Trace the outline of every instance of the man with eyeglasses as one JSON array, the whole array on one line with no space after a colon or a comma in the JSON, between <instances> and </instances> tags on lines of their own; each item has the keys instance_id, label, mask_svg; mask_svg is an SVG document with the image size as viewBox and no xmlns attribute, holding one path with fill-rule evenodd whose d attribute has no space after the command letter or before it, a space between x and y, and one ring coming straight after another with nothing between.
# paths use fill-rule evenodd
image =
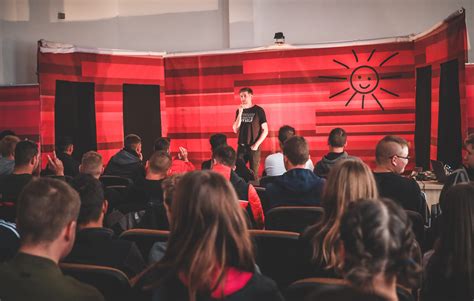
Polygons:
<instances>
[{"instance_id":1,"label":"man with eyeglasses","mask_svg":"<svg viewBox=\"0 0 474 301\"><path fill-rule=\"evenodd\" d=\"M376 147L376 167L373 172L381 196L389 198L401 205L404 209L414 211L420 213L424 218L426 213L426 202L421 193L420 188L414 179L401 176L410 159L409 154L409 146L407 141L403 138L389 135L379 141Z\"/></svg>"}]
</instances>

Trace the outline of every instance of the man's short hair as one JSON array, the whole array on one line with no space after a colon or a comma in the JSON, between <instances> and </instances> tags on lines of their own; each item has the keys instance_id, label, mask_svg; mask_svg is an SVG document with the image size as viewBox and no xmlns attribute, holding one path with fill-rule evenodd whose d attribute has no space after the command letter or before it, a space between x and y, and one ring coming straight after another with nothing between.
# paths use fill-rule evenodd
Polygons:
<instances>
[{"instance_id":1,"label":"man's short hair","mask_svg":"<svg viewBox=\"0 0 474 301\"><path fill-rule=\"evenodd\" d=\"M134 134L130 134L126 136L124 140L124 147L127 149L131 149L136 150L139 144L141 144L141 139L138 135Z\"/></svg>"},{"instance_id":2,"label":"man's short hair","mask_svg":"<svg viewBox=\"0 0 474 301\"><path fill-rule=\"evenodd\" d=\"M89 151L83 155L81 162L81 173L93 175L91 176L98 176L102 173L103 163L103 159L101 155L97 152L93 151Z\"/></svg>"},{"instance_id":3,"label":"man's short hair","mask_svg":"<svg viewBox=\"0 0 474 301\"><path fill-rule=\"evenodd\" d=\"M392 157L398 153L396 148L397 144L400 148L409 147L408 141L401 137L392 135L386 136L377 143L375 154L377 164L382 164L388 159Z\"/></svg>"},{"instance_id":4,"label":"man's short hair","mask_svg":"<svg viewBox=\"0 0 474 301\"><path fill-rule=\"evenodd\" d=\"M66 182L50 178L40 178L31 180L24 188L19 197L17 207L17 223L21 239L24 242L35 244L45 242L51 242L55 240L68 223L77 219L80 206L80 199L78 193L71 187Z\"/></svg>"},{"instance_id":5,"label":"man's short hair","mask_svg":"<svg viewBox=\"0 0 474 301\"><path fill-rule=\"evenodd\" d=\"M156 139L154 143L154 151L162 151L169 152L170 144L170 139L166 137L161 137L157 139Z\"/></svg>"},{"instance_id":6,"label":"man's short hair","mask_svg":"<svg viewBox=\"0 0 474 301\"><path fill-rule=\"evenodd\" d=\"M73 145L73 141L71 137L66 136L64 137L57 138L56 147L57 152L61 153L65 152L70 145Z\"/></svg>"},{"instance_id":7,"label":"man's short hair","mask_svg":"<svg viewBox=\"0 0 474 301\"><path fill-rule=\"evenodd\" d=\"M105 200L103 188L101 182L92 176L88 174L80 174L71 181L71 186L77 191L80 197L81 202L79 215L77 220L78 224L86 224L90 222L96 221L99 219L104 201Z\"/></svg>"},{"instance_id":8,"label":"man's short hair","mask_svg":"<svg viewBox=\"0 0 474 301\"><path fill-rule=\"evenodd\" d=\"M225 145L218 147L213 153L213 157L216 161L217 163L230 167L234 167L236 162L236 153L234 149L230 146L226 145Z\"/></svg>"},{"instance_id":9,"label":"man's short hair","mask_svg":"<svg viewBox=\"0 0 474 301\"><path fill-rule=\"evenodd\" d=\"M162 151L157 151L152 154L148 161L148 168L155 174L166 174L170 168L172 164L172 159L168 152Z\"/></svg>"},{"instance_id":10,"label":"man's short hair","mask_svg":"<svg viewBox=\"0 0 474 301\"><path fill-rule=\"evenodd\" d=\"M470 145L472 145L474 148L474 133L472 133L468 135L464 141L465 146Z\"/></svg>"},{"instance_id":11,"label":"man's short hair","mask_svg":"<svg viewBox=\"0 0 474 301\"><path fill-rule=\"evenodd\" d=\"M346 145L347 137L345 130L341 128L335 128L330 131L328 138L328 145L332 146L333 147L343 147Z\"/></svg>"},{"instance_id":12,"label":"man's short hair","mask_svg":"<svg viewBox=\"0 0 474 301\"><path fill-rule=\"evenodd\" d=\"M212 135L209 140L211 147L212 151L223 145L227 145L227 139L226 135L219 133Z\"/></svg>"},{"instance_id":13,"label":"man's short hair","mask_svg":"<svg viewBox=\"0 0 474 301\"><path fill-rule=\"evenodd\" d=\"M253 91L252 89L248 87L243 87L245 88L241 88L239 91L239 94L242 93L246 92L251 95L253 95Z\"/></svg>"},{"instance_id":14,"label":"man's short hair","mask_svg":"<svg viewBox=\"0 0 474 301\"><path fill-rule=\"evenodd\" d=\"M285 126L280 127L278 134L278 139L282 145L287 139L295 135L296 133L295 129L292 127L288 125L283 125Z\"/></svg>"},{"instance_id":15,"label":"man's short hair","mask_svg":"<svg viewBox=\"0 0 474 301\"><path fill-rule=\"evenodd\" d=\"M182 178L184 174L176 174L171 176L164 179L161 185L163 191L164 201L168 207L169 208L171 208L171 206L175 189L177 185Z\"/></svg>"},{"instance_id":16,"label":"man's short hair","mask_svg":"<svg viewBox=\"0 0 474 301\"><path fill-rule=\"evenodd\" d=\"M25 140L17 143L15 149L15 166L23 166L28 165L31 160L36 156L38 155L38 145L34 142L29 140Z\"/></svg>"},{"instance_id":17,"label":"man's short hair","mask_svg":"<svg viewBox=\"0 0 474 301\"><path fill-rule=\"evenodd\" d=\"M300 136L293 136L286 140L283 146L283 153L293 165L299 165L306 164L309 158L309 147L307 143L305 138Z\"/></svg>"},{"instance_id":18,"label":"man's short hair","mask_svg":"<svg viewBox=\"0 0 474 301\"><path fill-rule=\"evenodd\" d=\"M0 132L0 140L1 140L5 137L10 135L12 136L16 136L16 133L14 131L10 130L4 130Z\"/></svg>"},{"instance_id":19,"label":"man's short hair","mask_svg":"<svg viewBox=\"0 0 474 301\"><path fill-rule=\"evenodd\" d=\"M17 144L20 140L17 136L10 135L6 135L3 139L0 140L0 152L3 157L9 157L10 155L14 155L15 151L15 148Z\"/></svg>"}]
</instances>

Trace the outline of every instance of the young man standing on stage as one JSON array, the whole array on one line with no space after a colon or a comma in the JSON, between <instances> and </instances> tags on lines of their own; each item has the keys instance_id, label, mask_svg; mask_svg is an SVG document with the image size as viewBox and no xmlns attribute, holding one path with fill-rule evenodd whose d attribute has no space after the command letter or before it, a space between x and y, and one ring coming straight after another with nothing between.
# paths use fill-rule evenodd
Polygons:
<instances>
[{"instance_id":1,"label":"young man standing on stage","mask_svg":"<svg viewBox=\"0 0 474 301\"><path fill-rule=\"evenodd\" d=\"M262 107L261 107L252 103L253 92L251 88L246 87L239 90L241 104L236 113L236 117L233 126L233 131L238 134L238 140L237 157L242 159L246 162L249 161L251 170L253 170L256 180L258 177L258 172L260 160L260 146L268 134L268 126L265 113Z\"/></svg>"}]
</instances>

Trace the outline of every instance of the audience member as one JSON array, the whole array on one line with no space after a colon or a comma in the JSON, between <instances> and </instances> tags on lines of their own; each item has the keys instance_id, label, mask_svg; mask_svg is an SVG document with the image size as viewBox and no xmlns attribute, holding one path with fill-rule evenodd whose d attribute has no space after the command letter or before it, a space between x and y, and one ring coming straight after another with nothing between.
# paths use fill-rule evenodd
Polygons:
<instances>
[{"instance_id":1,"label":"audience member","mask_svg":"<svg viewBox=\"0 0 474 301\"><path fill-rule=\"evenodd\" d=\"M104 171L102 155L95 151L89 151L84 154L82 158L81 163L79 166L79 172L82 174L88 174L92 176L97 179L99 179L103 172Z\"/></svg>"},{"instance_id":2,"label":"audience member","mask_svg":"<svg viewBox=\"0 0 474 301\"><path fill-rule=\"evenodd\" d=\"M227 136L223 134L219 133L210 136L209 142L211 146L211 151L213 155L214 152L218 147L227 145ZM204 170L208 170L212 168L212 160L214 159L210 159L202 162L201 169Z\"/></svg>"},{"instance_id":3,"label":"audience member","mask_svg":"<svg viewBox=\"0 0 474 301\"><path fill-rule=\"evenodd\" d=\"M125 177L130 179L135 182L144 178L145 174L145 170L142 163L143 157L141 151L142 144L141 139L138 135L130 134L125 137L124 142L124 148L112 157L104 171L104 175L112 175Z\"/></svg>"},{"instance_id":4,"label":"audience member","mask_svg":"<svg viewBox=\"0 0 474 301\"><path fill-rule=\"evenodd\" d=\"M395 201L405 209L414 211L420 213L422 217L426 217L426 202L417 183L414 179L408 178L401 176L410 158L408 142L403 138L396 136L386 136L379 141L376 147L376 167L374 170L374 174L378 187L380 195L391 199Z\"/></svg>"},{"instance_id":5,"label":"audience member","mask_svg":"<svg viewBox=\"0 0 474 301\"><path fill-rule=\"evenodd\" d=\"M184 173L195 170L194 166L188 159L188 154L187 150L183 147L179 147L178 158L173 158L171 166L168 172L168 175L171 175L180 173ZM165 137L157 139L154 144L154 151L162 151L170 154L170 139Z\"/></svg>"},{"instance_id":6,"label":"audience member","mask_svg":"<svg viewBox=\"0 0 474 301\"><path fill-rule=\"evenodd\" d=\"M67 255L71 249L74 242L76 229L76 220L79 212L80 200L77 192L64 182L56 179L45 178L31 181L24 189L19 198L17 219L21 240L21 245L18 253L11 261L0 266L0 300L12 300L18 301L25 300L72 300L103 300L102 296L95 288L81 283L73 278L63 275L58 266L59 260Z\"/></svg>"},{"instance_id":7,"label":"audience member","mask_svg":"<svg viewBox=\"0 0 474 301\"><path fill-rule=\"evenodd\" d=\"M422 300L436 301L447 300L452 300L469 301L474 299L474 183L462 183L452 187L447 191L443 207L441 234L439 240L435 245L434 252L431 256L425 269L425 279L422 291Z\"/></svg>"},{"instance_id":8,"label":"audience member","mask_svg":"<svg viewBox=\"0 0 474 301\"><path fill-rule=\"evenodd\" d=\"M3 138L0 142L0 155L1 153L0 162L0 176L10 175L13 171L15 164L14 156L16 144L21 140L18 137L9 135Z\"/></svg>"},{"instance_id":9,"label":"audience member","mask_svg":"<svg viewBox=\"0 0 474 301\"><path fill-rule=\"evenodd\" d=\"M443 187L440 198L440 204L443 200L446 192L451 186L461 183L467 182L474 181L474 133L469 135L468 135L464 141L465 154L463 158L464 161L462 166L451 174L446 181Z\"/></svg>"},{"instance_id":10,"label":"audience member","mask_svg":"<svg viewBox=\"0 0 474 301\"><path fill-rule=\"evenodd\" d=\"M62 161L64 168L64 174L71 177L74 177L79 174L79 167L80 163L74 159L72 155L74 151L74 145L70 137L63 137L58 139L58 141L56 144L56 153L58 158Z\"/></svg>"},{"instance_id":11,"label":"audience member","mask_svg":"<svg viewBox=\"0 0 474 301\"><path fill-rule=\"evenodd\" d=\"M340 128L333 128L329 134L328 139L328 144L329 152L319 161L316 164L314 171L318 176L326 178L330 170L338 161L343 160L348 158L349 156L345 150L347 143L347 135L344 129Z\"/></svg>"},{"instance_id":12,"label":"audience member","mask_svg":"<svg viewBox=\"0 0 474 301\"><path fill-rule=\"evenodd\" d=\"M221 146L214 151L213 156L213 165L212 170L218 172L230 181L236 192L239 200L249 201L249 214L258 229L263 229L264 225L264 216L261 201L253 185L247 183L234 172L236 157L236 151L230 146Z\"/></svg>"},{"instance_id":13,"label":"audience member","mask_svg":"<svg viewBox=\"0 0 474 301\"><path fill-rule=\"evenodd\" d=\"M229 181L217 173L206 171L196 171L185 174L178 184L171 207L172 218L170 235L166 252L162 260L154 266L155 286L153 300L209 300L213 299L238 300L284 300L273 281L255 272L255 265L252 242L247 228L243 211L240 209L238 199Z\"/></svg>"},{"instance_id":14,"label":"audience member","mask_svg":"<svg viewBox=\"0 0 474 301\"><path fill-rule=\"evenodd\" d=\"M397 294L397 283L409 288L417 288L421 278L421 266L413 260L419 255L419 249L414 234L411 229L411 222L406 213L400 206L388 199L366 199L351 203L348 210L342 218L340 230L342 243L339 253L343 260L342 272L345 279L349 281L352 286L360 290L377 294L392 301L400 300Z\"/></svg>"},{"instance_id":15,"label":"audience member","mask_svg":"<svg viewBox=\"0 0 474 301\"><path fill-rule=\"evenodd\" d=\"M118 239L114 237L114 232L110 229L103 227L103 222L107 209L108 204L104 197L104 193L100 181L87 174L83 174L75 177L71 184L79 194L81 203L79 215L77 220L78 230L75 242L71 252L63 261L73 263L90 264L113 267L120 270L127 274L130 278L142 271L145 267L145 263L139 250L133 242Z\"/></svg>"},{"instance_id":16,"label":"audience member","mask_svg":"<svg viewBox=\"0 0 474 301\"><path fill-rule=\"evenodd\" d=\"M268 156L265 160L265 172L266 176L279 176L283 174L287 171L285 167L284 161L284 157L282 152L278 152ZM283 151L284 142L289 138L296 135L296 133L294 128L288 125L283 125L279 130L278 137L280 148ZM309 158L305 165L305 168L311 170L314 168L313 163L310 158Z\"/></svg>"},{"instance_id":17,"label":"audience member","mask_svg":"<svg viewBox=\"0 0 474 301\"><path fill-rule=\"evenodd\" d=\"M338 271L342 265L342 261L337 252L337 248L340 244L340 234L339 230L341 218L346 211L350 203L362 198L377 198L378 194L377 187L372 173L369 167L359 159L355 158L339 161L330 171L322 197L322 205L325 210L325 214L323 220L319 223L309 227L303 234L301 238L305 245L309 245L304 255L312 264L303 274L304 277L322 276L339 277Z\"/></svg>"},{"instance_id":18,"label":"audience member","mask_svg":"<svg viewBox=\"0 0 474 301\"><path fill-rule=\"evenodd\" d=\"M163 207L165 215L161 215L160 218L165 218L169 229L169 225L172 221L172 214L171 210L173 197L177 186L183 175L181 174L177 174L169 177L163 180L162 185L164 202L163 203ZM149 263L152 264L157 262L161 260L166 252L167 242L155 242L152 247L149 254Z\"/></svg>"},{"instance_id":19,"label":"audience member","mask_svg":"<svg viewBox=\"0 0 474 301\"><path fill-rule=\"evenodd\" d=\"M136 189L132 189L135 200L137 200L143 203L146 203L150 201L157 203L163 203L163 197L162 182L167 176L172 164L172 158L168 153L160 151L155 151L147 162L146 169L146 175L144 181L140 182L133 186Z\"/></svg>"},{"instance_id":20,"label":"audience member","mask_svg":"<svg viewBox=\"0 0 474 301\"><path fill-rule=\"evenodd\" d=\"M255 180L255 177L252 170L248 169L245 163L242 159L236 159L235 168L234 172L247 182ZM211 147L212 154L218 147L227 145L227 137L223 134L217 133L219 134L212 134L209 140ZM204 161L201 166L201 170L212 169L212 157L211 159Z\"/></svg>"},{"instance_id":21,"label":"audience member","mask_svg":"<svg viewBox=\"0 0 474 301\"><path fill-rule=\"evenodd\" d=\"M172 159L168 153L161 151L155 151L147 162L146 171L146 176L144 180L134 184L131 188L127 199L133 206L132 211L146 210L145 215L140 223L140 227L144 228L161 229L167 230L169 227L168 223L164 214L163 195L162 183L166 177L171 166Z\"/></svg>"},{"instance_id":22,"label":"audience member","mask_svg":"<svg viewBox=\"0 0 474 301\"><path fill-rule=\"evenodd\" d=\"M17 136L14 131L10 130L4 130L0 132L0 142L4 137L9 136Z\"/></svg>"},{"instance_id":23,"label":"audience member","mask_svg":"<svg viewBox=\"0 0 474 301\"><path fill-rule=\"evenodd\" d=\"M315 206L319 205L322 191L324 186L325 180L317 176L310 170L304 168L309 158L309 148L305 138L298 136L293 136L285 141L283 149L285 167L287 172L276 178L273 182L268 184L266 191L269 202L269 207L286 206Z\"/></svg>"},{"instance_id":24,"label":"audience member","mask_svg":"<svg viewBox=\"0 0 474 301\"><path fill-rule=\"evenodd\" d=\"M33 179L33 174L39 166L39 152L37 144L32 141L27 140L18 142L15 148L15 166L12 174L4 177L0 182L0 193L3 202L7 202L15 204L22 189L27 184ZM48 163L56 176L62 177L64 176L62 162L54 156L52 157L54 158L48 157L49 163ZM12 215L3 217L10 221L13 221L15 213Z\"/></svg>"}]
</instances>

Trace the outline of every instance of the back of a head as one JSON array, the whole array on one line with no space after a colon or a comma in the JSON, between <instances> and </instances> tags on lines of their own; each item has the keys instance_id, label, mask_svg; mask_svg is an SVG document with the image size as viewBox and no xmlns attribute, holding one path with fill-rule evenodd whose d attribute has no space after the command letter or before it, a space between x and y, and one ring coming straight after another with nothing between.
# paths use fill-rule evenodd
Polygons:
<instances>
[{"instance_id":1,"label":"back of a head","mask_svg":"<svg viewBox=\"0 0 474 301\"><path fill-rule=\"evenodd\" d=\"M300 136L293 136L285 141L283 148L283 153L288 159L292 165L305 165L309 158L309 147L307 143L305 138Z\"/></svg>"},{"instance_id":2,"label":"back of a head","mask_svg":"<svg viewBox=\"0 0 474 301\"><path fill-rule=\"evenodd\" d=\"M153 173L154 174L160 174L160 175L164 174L166 175L172 164L172 159L168 152L162 151L155 151L152 155L148 161L148 165L149 171Z\"/></svg>"},{"instance_id":3,"label":"back of a head","mask_svg":"<svg viewBox=\"0 0 474 301\"><path fill-rule=\"evenodd\" d=\"M353 201L364 198L378 198L378 192L377 185L372 172L369 167L361 160L357 158L351 158L349 159L340 161L331 169L324 189L322 198L326 213L331 218L339 217L340 218L350 202Z\"/></svg>"},{"instance_id":4,"label":"back of a head","mask_svg":"<svg viewBox=\"0 0 474 301\"><path fill-rule=\"evenodd\" d=\"M328 137L328 145L332 146L333 147L344 147L346 144L347 140L347 136L345 130L341 128L336 128L332 129Z\"/></svg>"},{"instance_id":5,"label":"back of a head","mask_svg":"<svg viewBox=\"0 0 474 301\"><path fill-rule=\"evenodd\" d=\"M16 146L19 141L20 143L20 139L16 136L11 135L7 135L2 139L0 141L0 154L4 157L8 157L12 155L14 155Z\"/></svg>"},{"instance_id":6,"label":"back of a head","mask_svg":"<svg viewBox=\"0 0 474 301\"><path fill-rule=\"evenodd\" d=\"M137 149L138 145L142 142L140 137L138 135L134 134L130 134L126 136L124 140L124 146L126 149L135 150Z\"/></svg>"},{"instance_id":7,"label":"back of a head","mask_svg":"<svg viewBox=\"0 0 474 301\"><path fill-rule=\"evenodd\" d=\"M212 151L216 150L219 147L223 145L227 145L227 139L226 135L219 133L218 134L214 134L211 136L209 141L211 146Z\"/></svg>"},{"instance_id":8,"label":"back of a head","mask_svg":"<svg viewBox=\"0 0 474 301\"><path fill-rule=\"evenodd\" d=\"M368 166L358 158L350 158L339 162L331 169L322 196L322 204L325 210L325 216L323 223L314 225L307 229L307 233L311 238L314 245L313 251L313 258L317 259L323 264L330 268L336 268L340 266L342 262L337 250L340 232L339 231L340 221L347 208L350 203L365 198L376 198L379 196L377 186L373 174Z\"/></svg>"},{"instance_id":9,"label":"back of a head","mask_svg":"<svg viewBox=\"0 0 474 301\"><path fill-rule=\"evenodd\" d=\"M235 166L236 160L236 152L231 146L225 145L217 148L213 153L213 157L216 161L218 163L232 168Z\"/></svg>"},{"instance_id":10,"label":"back of a head","mask_svg":"<svg viewBox=\"0 0 474 301\"><path fill-rule=\"evenodd\" d=\"M56 146L56 151L59 153L61 153L65 152L70 145L73 145L73 141L71 137L65 136L66 137L61 137L57 139Z\"/></svg>"},{"instance_id":11,"label":"back of a head","mask_svg":"<svg viewBox=\"0 0 474 301\"><path fill-rule=\"evenodd\" d=\"M296 132L294 128L288 125L283 125L285 126L280 127L278 134L278 139L281 145L283 145L286 140L296 134Z\"/></svg>"},{"instance_id":12,"label":"back of a head","mask_svg":"<svg viewBox=\"0 0 474 301\"><path fill-rule=\"evenodd\" d=\"M162 261L163 265L171 267L173 270L182 272L188 281L188 286L191 297L198 291L202 292L209 291L220 283L214 283L213 279L220 279L216 272L224 273L226 268L233 267L250 272L254 272L254 259L252 249L252 245L244 216L233 187L223 176L211 171L193 171L184 175L177 185L171 208L173 219L170 236L166 253ZM220 270L221 264L225 270Z\"/></svg>"},{"instance_id":13,"label":"back of a head","mask_svg":"<svg viewBox=\"0 0 474 301\"><path fill-rule=\"evenodd\" d=\"M386 136L377 143L375 154L377 164L382 165L391 159L395 155L397 155L400 150L404 147L408 147L408 142L404 138L396 136L390 135Z\"/></svg>"},{"instance_id":14,"label":"back of a head","mask_svg":"<svg viewBox=\"0 0 474 301\"><path fill-rule=\"evenodd\" d=\"M411 227L411 222L405 212L399 205L388 199L366 199L351 203L348 210L341 220L341 240L344 246L344 260L343 271L344 277L357 287L363 290L373 291L373 281L376 276L382 273L386 280L396 279L405 285L414 287L418 285L421 268L413 259L418 249Z\"/></svg>"},{"instance_id":15,"label":"back of a head","mask_svg":"<svg viewBox=\"0 0 474 301\"><path fill-rule=\"evenodd\" d=\"M16 136L16 133L14 131L10 130L4 130L0 132L0 139L1 141L4 137L9 136Z\"/></svg>"},{"instance_id":16,"label":"back of a head","mask_svg":"<svg viewBox=\"0 0 474 301\"><path fill-rule=\"evenodd\" d=\"M474 133L469 134L465 139L464 142L465 145L472 145L474 148Z\"/></svg>"},{"instance_id":17,"label":"back of a head","mask_svg":"<svg viewBox=\"0 0 474 301\"><path fill-rule=\"evenodd\" d=\"M474 183L470 182L452 186L446 193L442 215L443 226L441 230L441 234L440 241L434 252L444 261L444 266L451 266L453 275L467 275L472 284L474 281L474 211ZM474 294L474 284L471 289Z\"/></svg>"},{"instance_id":18,"label":"back of a head","mask_svg":"<svg viewBox=\"0 0 474 301\"><path fill-rule=\"evenodd\" d=\"M17 143L15 149L15 166L23 166L28 165L31 160L36 156L38 155L38 145L34 142L29 140L25 140Z\"/></svg>"},{"instance_id":19,"label":"back of a head","mask_svg":"<svg viewBox=\"0 0 474 301\"><path fill-rule=\"evenodd\" d=\"M67 224L77 219L80 206L80 201L79 196L76 191L65 182L56 179L46 178L35 179L25 186L19 197L17 208L17 224L20 234L22 244L35 244L52 242L56 239Z\"/></svg>"},{"instance_id":20,"label":"back of a head","mask_svg":"<svg viewBox=\"0 0 474 301\"><path fill-rule=\"evenodd\" d=\"M103 188L101 182L92 176L88 174L80 174L72 180L71 185L79 194L81 202L80 211L77 221L79 225L81 225L98 220L100 216L104 199L104 193Z\"/></svg>"},{"instance_id":21,"label":"back of a head","mask_svg":"<svg viewBox=\"0 0 474 301\"><path fill-rule=\"evenodd\" d=\"M101 175L103 168L103 160L101 155L97 152L93 151L89 151L83 155L80 168L81 173L88 174L93 176L97 178Z\"/></svg>"},{"instance_id":22,"label":"back of a head","mask_svg":"<svg viewBox=\"0 0 474 301\"><path fill-rule=\"evenodd\" d=\"M166 137L161 137L157 139L156 139L154 143L154 151L160 151L169 152L170 144L170 139Z\"/></svg>"}]
</instances>

